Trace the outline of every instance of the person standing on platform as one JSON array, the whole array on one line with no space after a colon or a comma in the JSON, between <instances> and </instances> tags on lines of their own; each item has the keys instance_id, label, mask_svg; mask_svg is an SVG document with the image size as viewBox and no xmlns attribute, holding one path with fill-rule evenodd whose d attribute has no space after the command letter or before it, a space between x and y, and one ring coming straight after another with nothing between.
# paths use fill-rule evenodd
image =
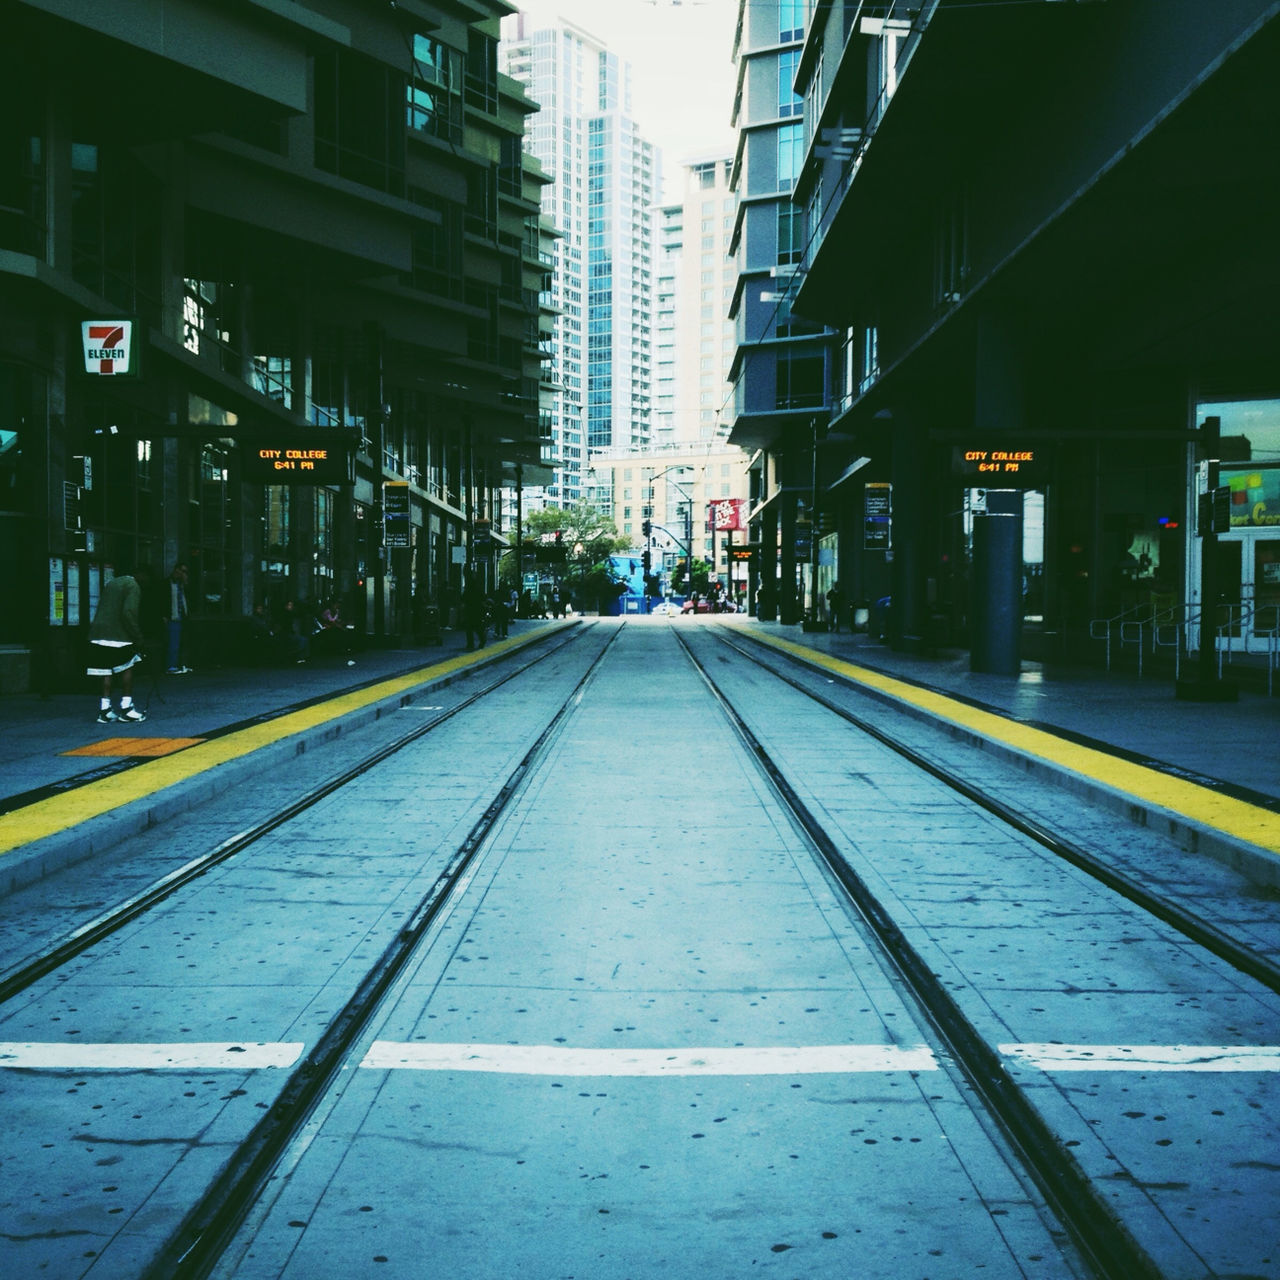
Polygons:
<instances>
[{"instance_id":1,"label":"person standing on platform","mask_svg":"<svg viewBox=\"0 0 1280 1280\"><path fill-rule=\"evenodd\" d=\"M830 611L831 629L835 634L840 632L841 615L844 607L844 594L838 582L834 582L826 594L827 603Z\"/></svg>"},{"instance_id":2,"label":"person standing on platform","mask_svg":"<svg viewBox=\"0 0 1280 1280\"><path fill-rule=\"evenodd\" d=\"M183 561L174 566L166 585L167 595L165 609L167 640L167 674L186 674L192 670L181 661L183 631L187 614L185 589L188 579L188 567Z\"/></svg>"},{"instance_id":3,"label":"person standing on platform","mask_svg":"<svg viewBox=\"0 0 1280 1280\"><path fill-rule=\"evenodd\" d=\"M495 639L504 639L509 637L509 631L510 611L508 605L508 599L504 593L498 592L494 598L492 611L495 634Z\"/></svg>"},{"instance_id":4,"label":"person standing on platform","mask_svg":"<svg viewBox=\"0 0 1280 1280\"><path fill-rule=\"evenodd\" d=\"M136 578L122 568L103 588L89 631L90 653L87 675L102 677L98 723L126 722L135 723L144 721L147 715L134 705L132 697L133 669L142 659L141 647L144 641L140 618L141 589ZM120 678L121 695L119 712L112 707L112 681L117 674Z\"/></svg>"},{"instance_id":5,"label":"person standing on platform","mask_svg":"<svg viewBox=\"0 0 1280 1280\"><path fill-rule=\"evenodd\" d=\"M466 635L466 647L468 651L484 647L486 636L486 617L487 597L481 577L475 567L471 566L468 571L467 578L462 594L462 604L463 622Z\"/></svg>"}]
</instances>

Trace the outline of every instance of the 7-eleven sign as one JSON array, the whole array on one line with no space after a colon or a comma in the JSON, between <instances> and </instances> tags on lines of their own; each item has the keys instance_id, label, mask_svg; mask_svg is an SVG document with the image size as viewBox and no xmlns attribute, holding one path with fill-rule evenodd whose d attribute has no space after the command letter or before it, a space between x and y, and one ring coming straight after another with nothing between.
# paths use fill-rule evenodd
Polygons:
<instances>
[{"instance_id":1,"label":"7-eleven sign","mask_svg":"<svg viewBox=\"0 0 1280 1280\"><path fill-rule=\"evenodd\" d=\"M134 338L135 321L131 320L90 320L82 323L81 330L86 373L98 375L129 375L136 374Z\"/></svg>"}]
</instances>

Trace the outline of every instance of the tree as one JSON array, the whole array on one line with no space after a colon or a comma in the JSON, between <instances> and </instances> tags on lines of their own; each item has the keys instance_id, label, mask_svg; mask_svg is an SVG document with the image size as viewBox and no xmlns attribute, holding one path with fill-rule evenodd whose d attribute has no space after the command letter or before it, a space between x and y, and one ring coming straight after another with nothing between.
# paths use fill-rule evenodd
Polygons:
<instances>
[{"instance_id":1,"label":"tree","mask_svg":"<svg viewBox=\"0 0 1280 1280\"><path fill-rule=\"evenodd\" d=\"M523 532L526 547L563 547L564 558L543 563L539 567L552 573L583 606L603 608L626 589L613 570L608 556L630 548L630 540L619 536L615 526L589 503L580 502L569 509L551 506L526 513Z\"/></svg>"},{"instance_id":2,"label":"tree","mask_svg":"<svg viewBox=\"0 0 1280 1280\"><path fill-rule=\"evenodd\" d=\"M693 591L705 596L707 594L711 575L711 566L708 561L695 558L693 568ZM673 571L671 581L673 594L688 595L689 591L686 579L685 562L682 558Z\"/></svg>"},{"instance_id":3,"label":"tree","mask_svg":"<svg viewBox=\"0 0 1280 1280\"><path fill-rule=\"evenodd\" d=\"M615 526L589 503L580 502L569 508L550 506L527 513L524 522L525 540L541 544L544 535L560 534L570 564L589 567L605 561L610 554L627 549L630 545L629 539L619 537Z\"/></svg>"}]
</instances>

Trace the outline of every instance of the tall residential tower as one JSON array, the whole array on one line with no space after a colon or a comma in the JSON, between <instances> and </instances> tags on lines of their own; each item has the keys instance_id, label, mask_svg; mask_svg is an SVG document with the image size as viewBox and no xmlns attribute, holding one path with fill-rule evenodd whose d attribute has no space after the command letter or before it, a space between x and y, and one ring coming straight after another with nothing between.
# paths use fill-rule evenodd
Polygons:
<instances>
[{"instance_id":1,"label":"tall residential tower","mask_svg":"<svg viewBox=\"0 0 1280 1280\"><path fill-rule=\"evenodd\" d=\"M544 196L544 209L560 233L555 249L553 302L559 312L552 341L558 387L551 425L558 469L545 498L565 506L581 499L588 450L630 448L648 443L651 415L653 212L658 176L654 147L641 137L630 114L630 68L586 30L562 20L538 27L523 13L508 20L502 54L504 70L523 85L541 108L529 123L527 146L553 181Z\"/></svg>"}]
</instances>

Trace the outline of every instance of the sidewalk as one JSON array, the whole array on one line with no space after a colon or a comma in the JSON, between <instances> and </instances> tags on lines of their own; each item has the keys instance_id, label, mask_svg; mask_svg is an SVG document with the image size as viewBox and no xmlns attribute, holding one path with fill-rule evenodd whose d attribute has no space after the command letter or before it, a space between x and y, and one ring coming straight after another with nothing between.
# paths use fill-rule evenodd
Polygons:
<instances>
[{"instance_id":1,"label":"sidewalk","mask_svg":"<svg viewBox=\"0 0 1280 1280\"><path fill-rule=\"evenodd\" d=\"M1280 698L1243 686L1237 704L1201 704L1176 700L1172 678L1135 676L1093 668L1024 662L1020 677L972 673L965 651L922 656L895 652L861 634L804 633L799 627L742 619L737 623L1003 713L1019 721L1098 745L1186 778L1269 799L1280 809ZM238 723L266 719L289 708L447 660L465 649L461 632L446 632L443 645L358 652L352 668L341 655L321 657L302 667L227 668L137 680L134 698L149 711L145 724L125 726L96 724L97 693L90 680L78 695L11 695L0 699L0 800L41 788L71 785L118 766L118 757L63 754L119 738L197 738ZM522 636L547 623L532 620L515 623L511 635ZM690 625L691 619L653 619L652 625Z\"/></svg>"},{"instance_id":2,"label":"sidewalk","mask_svg":"<svg viewBox=\"0 0 1280 1280\"><path fill-rule=\"evenodd\" d=\"M1142 678L1089 666L1047 665L1024 660L1020 676L1001 676L971 672L968 652L944 651L934 657L899 653L863 634L804 633L800 627L752 620L748 624L799 644L1010 716L1014 719L1095 746L1107 747L1128 758L1197 782L1212 784L1252 799L1269 798L1280 810L1280 694L1272 697L1242 682L1237 703L1205 704L1177 700L1172 676L1148 675Z\"/></svg>"},{"instance_id":3,"label":"sidewalk","mask_svg":"<svg viewBox=\"0 0 1280 1280\"><path fill-rule=\"evenodd\" d=\"M41 789L72 786L119 768L120 753L67 755L115 740L200 738L239 724L267 719L295 707L445 661L465 650L465 635L458 631L445 631L442 644L392 649L371 648L354 654L352 667L343 653L318 657L301 666L229 667L194 671L187 675L139 674L134 682L134 702L147 711L148 719L142 724L97 724L98 681L86 678L83 694L11 695L0 698L0 808L7 808L6 799ZM512 636L526 635L543 623L525 620L512 626Z\"/></svg>"}]
</instances>

